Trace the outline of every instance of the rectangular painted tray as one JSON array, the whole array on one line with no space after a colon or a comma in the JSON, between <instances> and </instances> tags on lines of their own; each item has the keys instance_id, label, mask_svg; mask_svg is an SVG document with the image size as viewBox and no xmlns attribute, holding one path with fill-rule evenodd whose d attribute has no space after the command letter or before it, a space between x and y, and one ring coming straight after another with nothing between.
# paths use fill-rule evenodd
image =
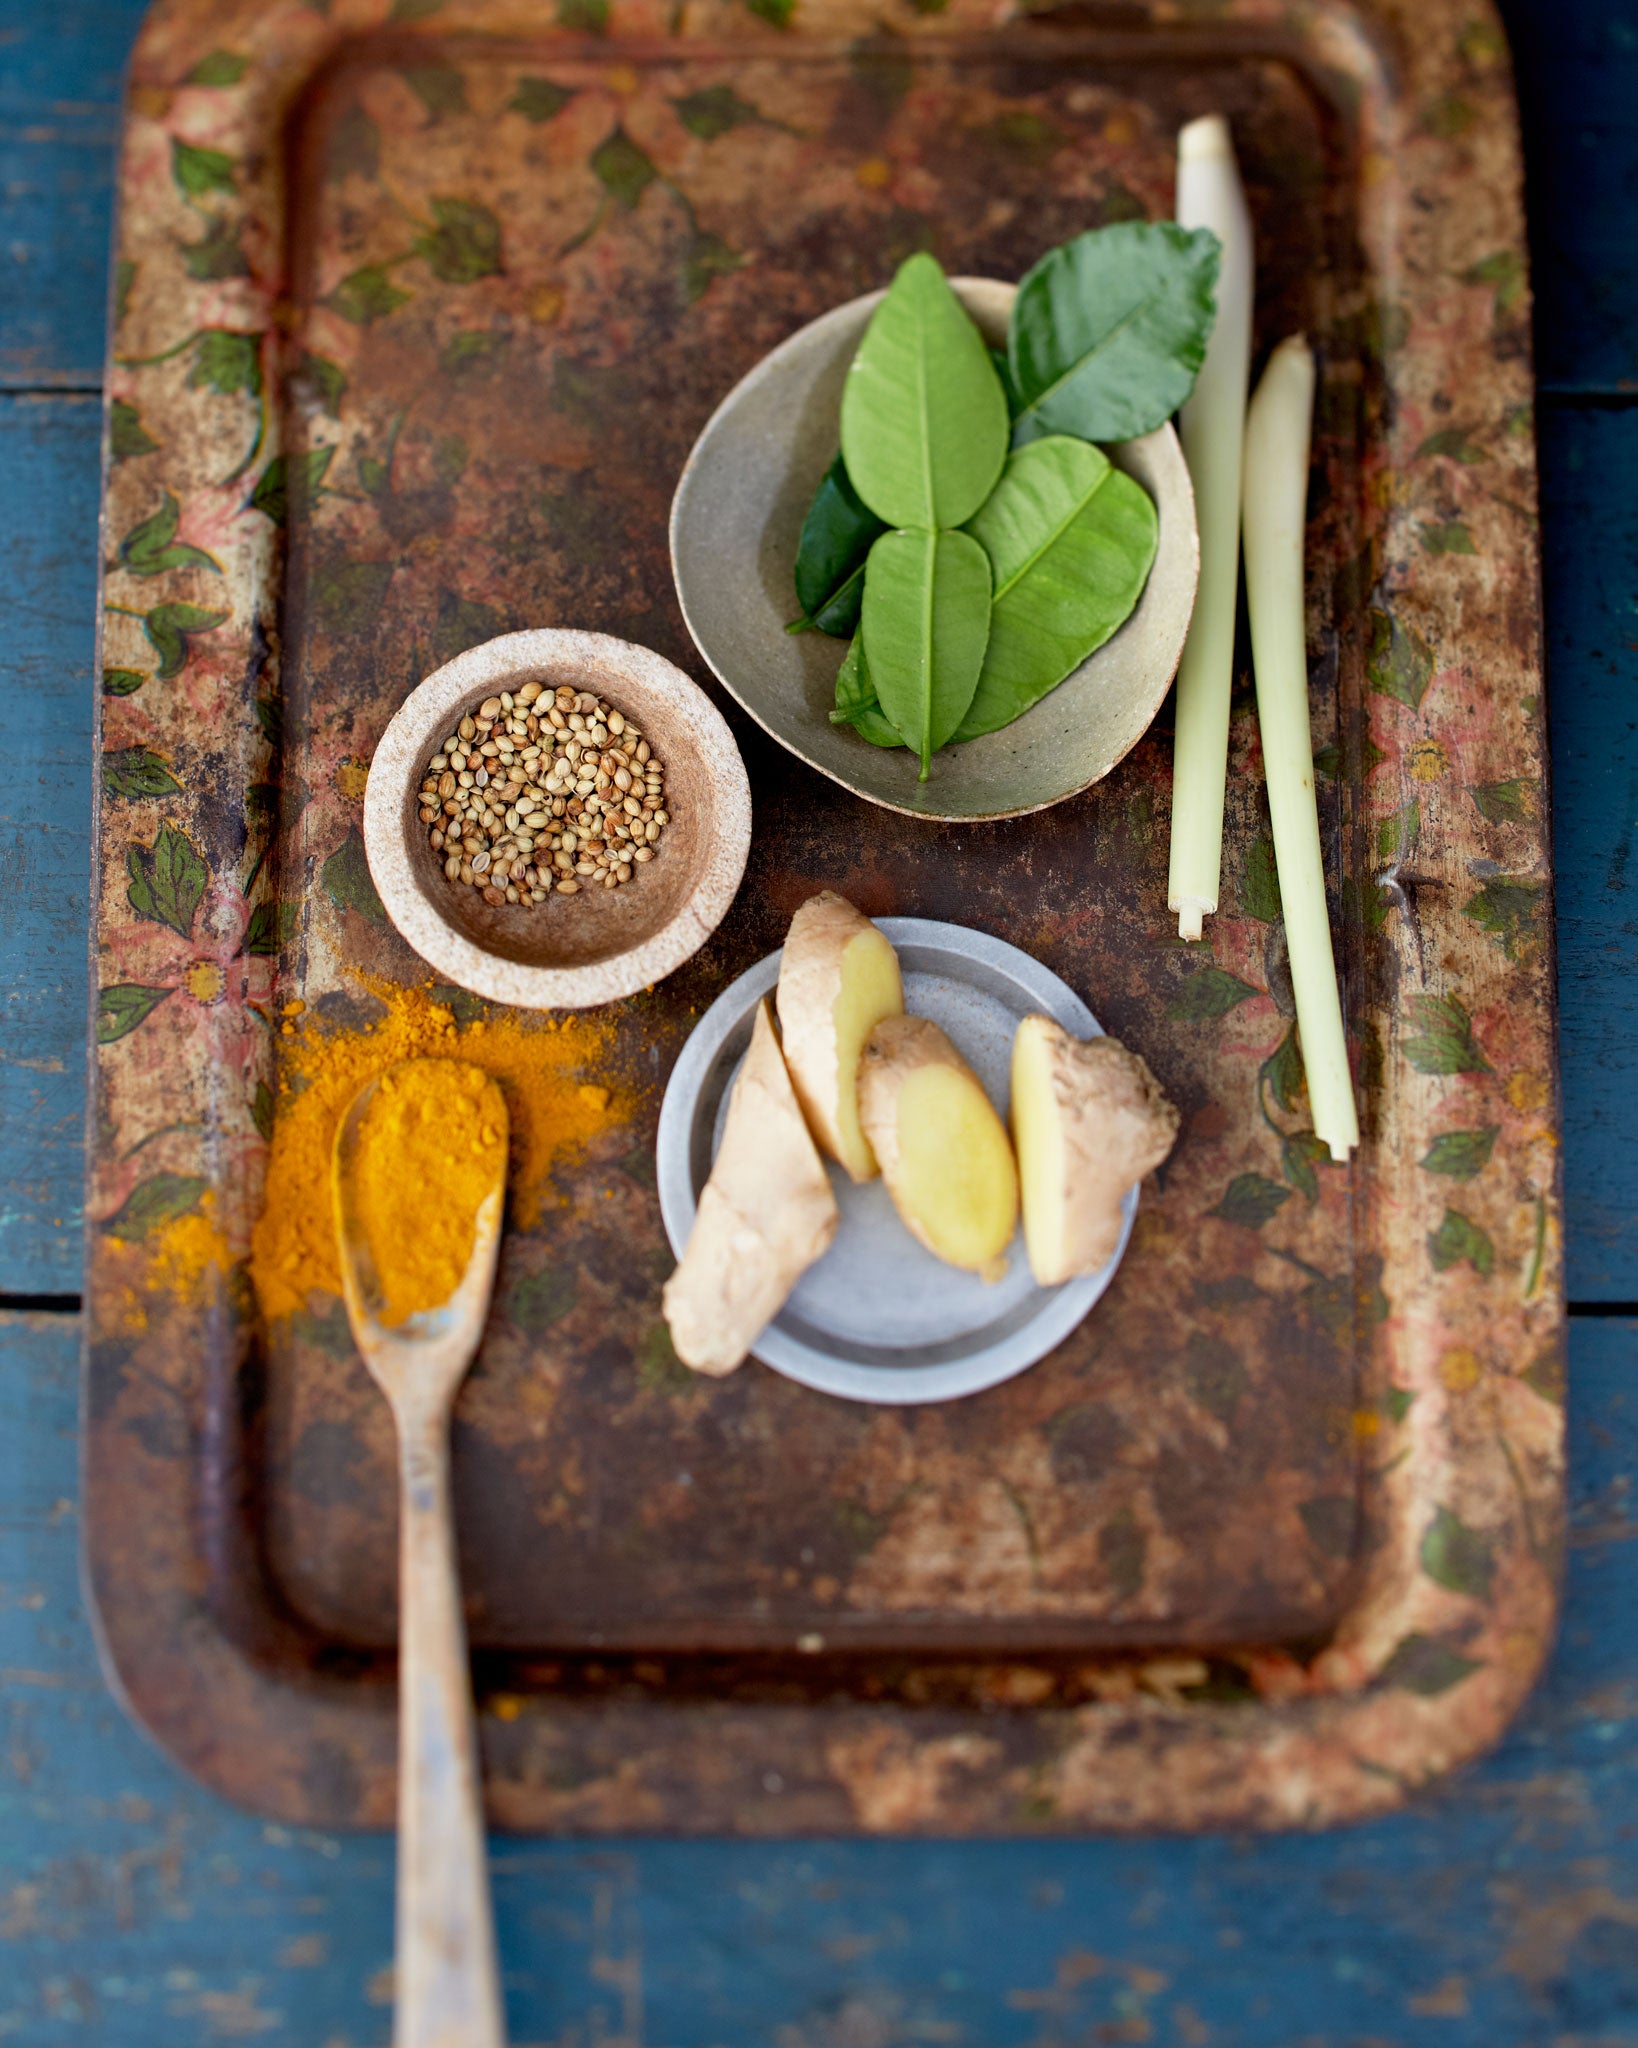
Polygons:
<instances>
[{"instance_id":1,"label":"rectangular painted tray","mask_svg":"<svg viewBox=\"0 0 1638 2048\"><path fill-rule=\"evenodd\" d=\"M1181 947L1164 906L1171 746L1166 721L1095 791L1032 819L952 832L870 809L787 758L730 707L755 788L755 848L736 909L688 969L603 1018L585 1082L611 1090L612 1120L505 1248L497 1310L457 1425L461 1541L493 1816L518 1829L957 1830L1313 1824L1378 1810L1495 1737L1538 1669L1553 1623L1561 1509L1561 1325L1551 947L1528 325L1514 113L1500 33L1475 0L1071 6L1057 13L793 0L507 0L161 0L136 49L122 171L107 481L86 1423L88 1569L111 1671L134 1712L182 1762L231 1796L293 1822L385 1824L393 1811L394 1522L389 1420L327 1296L266 1324L243 1271L177 1255L177 1218L198 1213L241 1262L257 1212L289 1003L305 1035L376 1015L365 981L424 982L367 886L358 809L371 748L409 686L460 647L516 625L583 625L646 642L695 672L666 566L667 501L694 434L736 379L791 330L931 246L951 271L1008 276L1089 223L1169 212L1175 130L1212 108L1233 118L1259 229L1259 346L1305 328L1323 356L1311 520L1310 631L1316 758L1367 1138L1351 1173L1319 1163L1306 1122L1249 689L1236 692L1224 906L1205 947ZM802 1391L754 1364L719 1384L677 1366L657 1311L666 1256L650 1166L660 1089L692 1021L822 885L868 909L971 923L1032 950L1147 1056L1184 1112L1184 1132L1106 1301L1057 1354L993 1394L933 1410L864 1410Z\"/></svg>"}]
</instances>

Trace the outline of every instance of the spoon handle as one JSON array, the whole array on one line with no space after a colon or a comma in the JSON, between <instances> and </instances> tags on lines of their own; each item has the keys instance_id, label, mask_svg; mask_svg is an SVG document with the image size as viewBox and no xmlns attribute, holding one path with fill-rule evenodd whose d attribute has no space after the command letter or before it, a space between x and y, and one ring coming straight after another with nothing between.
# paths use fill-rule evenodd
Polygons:
<instances>
[{"instance_id":1,"label":"spoon handle","mask_svg":"<svg viewBox=\"0 0 1638 2048\"><path fill-rule=\"evenodd\" d=\"M469 1665L456 1558L450 1493L447 1407L408 1402L398 1414L401 1496L400 1583L400 1727L394 2048L504 2048L505 2037L488 1880Z\"/></svg>"}]
</instances>

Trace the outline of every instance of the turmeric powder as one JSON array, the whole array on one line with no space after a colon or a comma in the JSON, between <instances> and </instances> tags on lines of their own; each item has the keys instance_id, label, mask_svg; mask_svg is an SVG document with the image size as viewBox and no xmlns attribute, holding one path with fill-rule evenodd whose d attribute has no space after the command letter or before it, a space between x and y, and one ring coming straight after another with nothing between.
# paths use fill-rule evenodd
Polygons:
<instances>
[{"instance_id":1,"label":"turmeric powder","mask_svg":"<svg viewBox=\"0 0 1638 2048\"><path fill-rule=\"evenodd\" d=\"M464 1060L418 1059L394 1064L380 1077L358 1123L348 1164L351 1197L381 1292L380 1322L392 1329L411 1315L438 1308L454 1294L472 1258L479 1207L506 1175L507 1111L497 1086L482 1069Z\"/></svg>"},{"instance_id":2,"label":"turmeric powder","mask_svg":"<svg viewBox=\"0 0 1638 2048\"><path fill-rule=\"evenodd\" d=\"M606 1069L614 1028L607 1017L578 1014L528 1024L509 1017L457 1027L455 1016L426 989L371 983L366 984L387 1008L384 1018L366 1029L327 1029L311 1010L296 1020L296 1033L279 1041L285 1063L280 1079L261 1216L252 1230L251 1274L264 1314L273 1319L305 1308L310 1291L341 1294L331 1191L331 1156L337 1125L360 1088L398 1061L424 1057L452 1057L480 1067L499 1081L511 1122L510 1183L514 1216L523 1229L531 1226L548 1194L552 1171L577 1159L593 1139L628 1119L631 1104Z\"/></svg>"}]
</instances>

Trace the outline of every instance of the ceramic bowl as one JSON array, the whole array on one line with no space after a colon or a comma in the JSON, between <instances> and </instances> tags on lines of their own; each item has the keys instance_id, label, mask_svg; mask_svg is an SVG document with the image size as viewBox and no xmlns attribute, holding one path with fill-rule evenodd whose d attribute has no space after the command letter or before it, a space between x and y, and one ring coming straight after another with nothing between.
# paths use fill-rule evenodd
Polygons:
<instances>
[{"instance_id":1,"label":"ceramic bowl","mask_svg":"<svg viewBox=\"0 0 1638 2048\"><path fill-rule=\"evenodd\" d=\"M365 800L364 837L371 875L390 920L409 944L446 979L492 1000L533 1009L583 1009L614 1001L658 982L693 955L721 921L740 884L749 850L751 813L746 771L728 725L696 684L657 653L607 635L554 629L511 633L468 650L430 675L410 695L387 727L372 759ZM594 693L634 722L664 765L666 806L671 817L652 860L619 889L589 888L536 905L487 905L477 890L449 880L419 818L418 791L428 764L460 718L491 696L532 681Z\"/></svg>"},{"instance_id":2,"label":"ceramic bowl","mask_svg":"<svg viewBox=\"0 0 1638 2048\"><path fill-rule=\"evenodd\" d=\"M849 790L888 809L943 821L966 822L1036 811L1080 791L1107 774L1149 728L1176 672L1194 600L1199 556L1192 487L1180 446L1171 426L1106 451L1151 494L1159 513L1158 553L1139 605L1117 633L1032 710L1003 730L936 753L927 783L917 783L917 762L908 750L877 748L828 719L846 643L817 633L787 634L784 626L798 612L792 577L800 529L814 490L836 452L841 392L849 364L882 291L842 305L802 329L764 359L725 399L696 443L675 493L671 518L671 559L681 608L697 647L730 693L781 745ZM992 280L954 279L955 292L991 346L1003 346L1015 287Z\"/></svg>"}]
</instances>

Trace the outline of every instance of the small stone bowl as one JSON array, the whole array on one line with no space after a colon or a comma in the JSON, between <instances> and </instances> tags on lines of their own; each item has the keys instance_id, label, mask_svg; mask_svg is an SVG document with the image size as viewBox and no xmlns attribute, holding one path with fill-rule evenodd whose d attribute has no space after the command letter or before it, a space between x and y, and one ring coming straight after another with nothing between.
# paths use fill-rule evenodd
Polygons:
<instances>
[{"instance_id":1,"label":"small stone bowl","mask_svg":"<svg viewBox=\"0 0 1638 2048\"><path fill-rule=\"evenodd\" d=\"M421 682L393 717L372 758L365 799L364 838L371 875L390 920L410 945L447 980L494 1001L534 1010L586 1009L618 1000L655 983L687 961L714 931L736 894L749 855L751 812L747 773L729 728L704 693L678 668L648 649L599 633L546 629L509 634L465 651ZM618 888L589 887L536 904L490 906L476 889L448 880L419 815L419 789L429 763L458 721L489 697L533 681L593 693L633 721L664 765L667 824L652 860Z\"/></svg>"},{"instance_id":2,"label":"small stone bowl","mask_svg":"<svg viewBox=\"0 0 1638 2048\"><path fill-rule=\"evenodd\" d=\"M910 750L877 748L829 718L846 642L814 632L792 635L783 629L798 611L792 577L801 525L816 486L836 453L841 392L850 363L882 291L842 305L804 327L764 358L729 394L700 435L679 482L671 513L671 559L681 609L698 649L730 693L781 745L844 787L881 807L942 822L973 822L1035 811L1074 795L1107 774L1140 739L1161 707L1180 658L1195 598L1199 551L1192 485L1176 434L1170 425L1105 452L1145 488L1158 507L1158 552L1137 608L1112 637L1032 709L1002 730L937 752L924 784ZM992 348L1004 345L1015 287L995 280L953 279L953 290Z\"/></svg>"}]
</instances>

